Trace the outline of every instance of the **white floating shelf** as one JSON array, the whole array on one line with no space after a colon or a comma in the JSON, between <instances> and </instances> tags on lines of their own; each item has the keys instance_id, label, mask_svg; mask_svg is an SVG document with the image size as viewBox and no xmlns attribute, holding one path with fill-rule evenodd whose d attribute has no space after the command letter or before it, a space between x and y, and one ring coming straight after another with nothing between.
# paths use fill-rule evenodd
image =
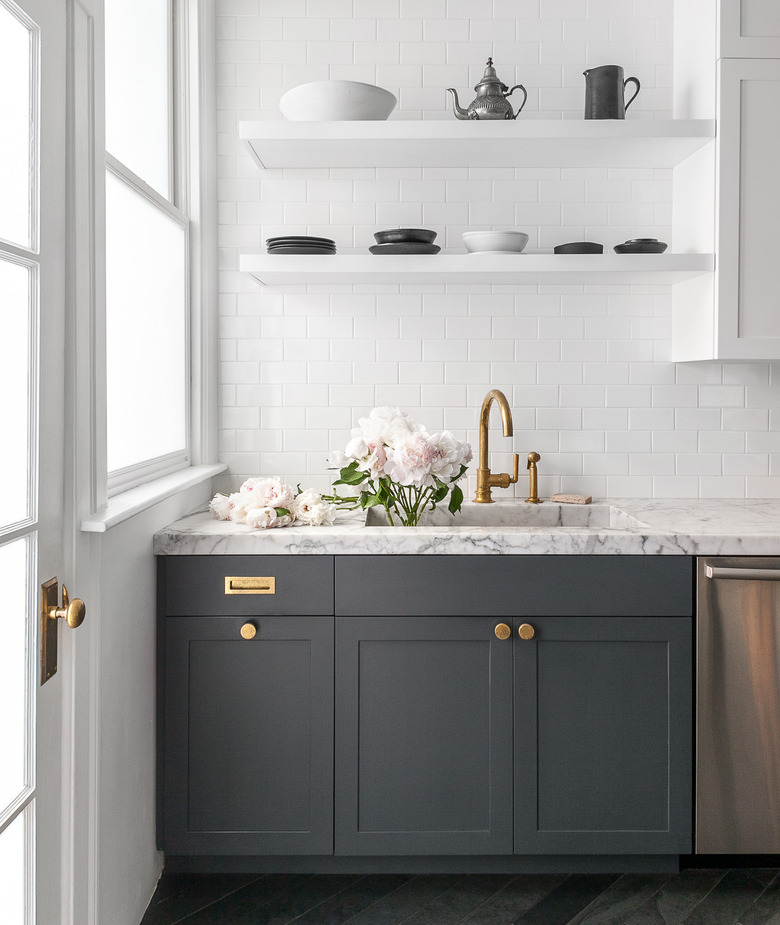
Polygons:
<instances>
[{"instance_id":1,"label":"white floating shelf","mask_svg":"<svg viewBox=\"0 0 780 925\"><path fill-rule=\"evenodd\" d=\"M320 122L240 122L239 135L261 168L435 167L646 167L670 168L680 163L714 137L716 123L712 120L579 120L462 121L454 119L444 121Z\"/></svg>"},{"instance_id":2,"label":"white floating shelf","mask_svg":"<svg viewBox=\"0 0 780 925\"><path fill-rule=\"evenodd\" d=\"M484 284L511 285L540 284L579 284L658 285L673 284L711 272L714 268L714 256L710 254L605 255L451 255L289 255L241 254L240 270L248 273L262 285L349 284Z\"/></svg>"}]
</instances>

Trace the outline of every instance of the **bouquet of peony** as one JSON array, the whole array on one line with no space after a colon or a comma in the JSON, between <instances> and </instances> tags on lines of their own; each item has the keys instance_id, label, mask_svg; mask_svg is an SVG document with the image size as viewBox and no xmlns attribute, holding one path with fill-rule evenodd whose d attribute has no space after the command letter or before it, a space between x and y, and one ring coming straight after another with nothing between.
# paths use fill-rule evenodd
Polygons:
<instances>
[{"instance_id":1,"label":"bouquet of peony","mask_svg":"<svg viewBox=\"0 0 780 925\"><path fill-rule=\"evenodd\" d=\"M449 495L448 510L453 514L460 510L464 494L456 483L462 478L472 457L471 445L457 440L448 430L430 436L425 429L398 408L379 407L373 409L367 418L361 419L343 453L337 452L328 457L332 468L338 468L340 477L333 485L361 486L359 496L341 501L353 501L363 508L384 506L389 524L416 526L422 514L428 509L432 510Z\"/></svg>"},{"instance_id":2,"label":"bouquet of peony","mask_svg":"<svg viewBox=\"0 0 780 925\"><path fill-rule=\"evenodd\" d=\"M238 491L228 495L219 493L210 502L209 509L216 519L242 523L258 529L296 525L320 526L332 524L335 507L312 489L302 491L299 485L296 490L281 482L278 477L268 478L248 478Z\"/></svg>"}]
</instances>

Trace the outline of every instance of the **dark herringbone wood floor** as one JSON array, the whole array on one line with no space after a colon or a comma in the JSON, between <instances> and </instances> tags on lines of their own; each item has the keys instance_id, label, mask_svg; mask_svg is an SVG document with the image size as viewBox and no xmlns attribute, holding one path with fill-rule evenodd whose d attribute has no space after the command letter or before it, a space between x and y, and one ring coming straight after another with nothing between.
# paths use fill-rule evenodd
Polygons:
<instances>
[{"instance_id":1,"label":"dark herringbone wood floor","mask_svg":"<svg viewBox=\"0 0 780 925\"><path fill-rule=\"evenodd\" d=\"M242 875L164 874L141 925L345 925L549 925L780 925L780 871L775 869L687 870L678 874L570 875Z\"/></svg>"}]
</instances>

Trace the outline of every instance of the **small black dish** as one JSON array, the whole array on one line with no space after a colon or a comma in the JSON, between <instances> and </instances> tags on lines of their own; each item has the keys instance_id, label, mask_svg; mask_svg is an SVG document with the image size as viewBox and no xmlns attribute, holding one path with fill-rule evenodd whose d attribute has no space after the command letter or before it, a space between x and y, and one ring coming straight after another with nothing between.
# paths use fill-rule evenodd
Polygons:
<instances>
[{"instance_id":1,"label":"small black dish","mask_svg":"<svg viewBox=\"0 0 780 925\"><path fill-rule=\"evenodd\" d=\"M437 236L437 232L432 230L415 228L399 228L397 229L390 229L373 233L377 244L400 243L419 243L432 244Z\"/></svg>"},{"instance_id":2,"label":"small black dish","mask_svg":"<svg viewBox=\"0 0 780 925\"><path fill-rule=\"evenodd\" d=\"M554 247L554 254L603 254L603 245L598 243L590 242L572 242Z\"/></svg>"},{"instance_id":3,"label":"small black dish","mask_svg":"<svg viewBox=\"0 0 780 925\"><path fill-rule=\"evenodd\" d=\"M641 238L637 239L631 239L620 245L614 246L614 251L619 254L661 254L667 249L668 244L652 238Z\"/></svg>"},{"instance_id":4,"label":"small black dish","mask_svg":"<svg viewBox=\"0 0 780 925\"><path fill-rule=\"evenodd\" d=\"M401 242L397 243L385 243L379 244L369 247L370 253L377 255L400 254L436 254L440 252L441 247L433 244L416 242Z\"/></svg>"},{"instance_id":5,"label":"small black dish","mask_svg":"<svg viewBox=\"0 0 780 925\"><path fill-rule=\"evenodd\" d=\"M335 247L330 247L300 244L292 244L288 245L276 245L268 248L268 253L273 255L306 254L310 254L331 255L336 253Z\"/></svg>"}]
</instances>

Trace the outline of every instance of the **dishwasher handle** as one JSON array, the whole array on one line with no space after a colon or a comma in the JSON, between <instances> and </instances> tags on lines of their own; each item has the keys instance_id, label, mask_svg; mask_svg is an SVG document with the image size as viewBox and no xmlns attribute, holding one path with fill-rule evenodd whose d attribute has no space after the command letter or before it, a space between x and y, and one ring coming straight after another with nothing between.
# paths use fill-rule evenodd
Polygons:
<instances>
[{"instance_id":1,"label":"dishwasher handle","mask_svg":"<svg viewBox=\"0 0 780 925\"><path fill-rule=\"evenodd\" d=\"M723 567L715 567L708 565L705 568L706 576L711 579L763 580L770 581L780 581L780 569L743 568Z\"/></svg>"}]
</instances>

